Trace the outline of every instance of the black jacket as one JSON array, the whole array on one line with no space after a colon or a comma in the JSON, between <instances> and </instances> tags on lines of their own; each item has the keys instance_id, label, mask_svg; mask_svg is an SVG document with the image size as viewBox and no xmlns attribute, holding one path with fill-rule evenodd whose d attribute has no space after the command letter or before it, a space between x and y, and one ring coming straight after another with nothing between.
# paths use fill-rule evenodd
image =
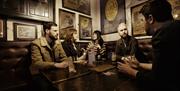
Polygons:
<instances>
[{"instance_id":1,"label":"black jacket","mask_svg":"<svg viewBox=\"0 0 180 91\"><path fill-rule=\"evenodd\" d=\"M115 48L116 59L117 61L121 61L121 58L124 56L136 55L134 56L141 62L147 62L147 59L140 49L138 43L138 41L132 36L127 35L126 39L119 39L116 43L116 50Z\"/></svg>"},{"instance_id":2,"label":"black jacket","mask_svg":"<svg viewBox=\"0 0 180 91\"><path fill-rule=\"evenodd\" d=\"M72 56L78 56L78 50L76 46L75 45L76 49L75 49L73 44L69 42L65 41L61 43L63 44L62 45L65 52L67 56L67 57Z\"/></svg>"},{"instance_id":3,"label":"black jacket","mask_svg":"<svg viewBox=\"0 0 180 91\"><path fill-rule=\"evenodd\" d=\"M152 88L151 91L180 91L180 70L179 72L180 66L180 26L180 21L174 21L167 24L162 27L157 31L155 33L152 38L153 56L153 62L152 71L149 73L138 72L136 77L138 81L141 85L148 86L149 89Z\"/></svg>"}]
</instances>

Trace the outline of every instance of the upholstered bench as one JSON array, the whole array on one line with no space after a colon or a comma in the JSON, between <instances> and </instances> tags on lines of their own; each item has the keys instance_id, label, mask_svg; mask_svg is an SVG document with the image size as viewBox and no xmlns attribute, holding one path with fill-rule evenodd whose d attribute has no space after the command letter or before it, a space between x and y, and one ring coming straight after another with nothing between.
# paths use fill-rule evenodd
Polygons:
<instances>
[{"instance_id":1,"label":"upholstered bench","mask_svg":"<svg viewBox=\"0 0 180 91\"><path fill-rule=\"evenodd\" d=\"M0 42L0 91L27 91L28 88L27 88L30 81L31 77L29 69L30 63L31 65L29 50L30 46L30 42Z\"/></svg>"}]
</instances>

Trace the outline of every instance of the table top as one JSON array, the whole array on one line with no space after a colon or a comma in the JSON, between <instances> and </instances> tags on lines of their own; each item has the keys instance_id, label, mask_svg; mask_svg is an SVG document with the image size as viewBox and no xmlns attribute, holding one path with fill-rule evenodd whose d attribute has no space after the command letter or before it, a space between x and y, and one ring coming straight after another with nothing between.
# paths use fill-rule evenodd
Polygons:
<instances>
[{"instance_id":1,"label":"table top","mask_svg":"<svg viewBox=\"0 0 180 91\"><path fill-rule=\"evenodd\" d=\"M118 73L116 69L112 67L112 68L108 70L104 70L104 72L98 72L95 70L93 69L96 69L100 66L94 67L89 67L85 65L76 64L75 66L77 71L77 73L72 73L72 74L68 72L68 69L57 69L49 71L43 71L41 72L43 76L44 76L53 84L61 90L59 91L138 91L135 83L133 80L122 74ZM108 72L113 73L112 75L108 75L108 76L104 73ZM107 66L109 66L108 64Z\"/></svg>"}]
</instances>

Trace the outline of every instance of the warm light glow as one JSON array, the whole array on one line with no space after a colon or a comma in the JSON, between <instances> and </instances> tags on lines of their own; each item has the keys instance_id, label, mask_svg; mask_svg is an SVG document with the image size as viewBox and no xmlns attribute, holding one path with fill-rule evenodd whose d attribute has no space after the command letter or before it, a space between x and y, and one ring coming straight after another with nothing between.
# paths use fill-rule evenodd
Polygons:
<instances>
[{"instance_id":1,"label":"warm light glow","mask_svg":"<svg viewBox=\"0 0 180 91\"><path fill-rule=\"evenodd\" d=\"M176 18L178 17L178 14L174 14L173 17Z\"/></svg>"}]
</instances>

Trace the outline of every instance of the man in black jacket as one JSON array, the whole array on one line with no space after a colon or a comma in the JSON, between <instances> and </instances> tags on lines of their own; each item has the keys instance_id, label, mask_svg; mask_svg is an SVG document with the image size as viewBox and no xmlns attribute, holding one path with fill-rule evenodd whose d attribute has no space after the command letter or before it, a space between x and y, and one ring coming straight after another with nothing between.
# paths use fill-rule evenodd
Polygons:
<instances>
[{"instance_id":1,"label":"man in black jacket","mask_svg":"<svg viewBox=\"0 0 180 91\"><path fill-rule=\"evenodd\" d=\"M141 13L142 13L145 18L146 22L145 27L146 27L146 31L148 35L152 35L153 58L153 63L151 64L142 64L138 62L136 61L138 60L129 60L125 59L123 63L119 62L118 68L120 72L125 73L131 76L136 79L138 83L142 86L145 86L149 88L145 90L156 91L180 91L180 70L179 72L180 66L180 53L179 55L180 49L180 21L174 20L172 15L171 12L172 11L171 6L166 0L151 0L145 5L143 7L140 12ZM133 63L135 63L137 69L137 67L149 69L152 71L149 73L144 73L134 68L132 66Z\"/></svg>"},{"instance_id":2,"label":"man in black jacket","mask_svg":"<svg viewBox=\"0 0 180 91\"><path fill-rule=\"evenodd\" d=\"M128 32L127 27L125 23L120 23L118 27L117 28L118 33L120 37L121 38L117 40L116 45L115 53L116 55L116 61L121 61L122 58L129 56L135 56L139 61L144 62L145 59L147 63L147 59L146 59L144 54L140 51L139 47L138 42L133 36L128 35Z\"/></svg>"}]
</instances>

